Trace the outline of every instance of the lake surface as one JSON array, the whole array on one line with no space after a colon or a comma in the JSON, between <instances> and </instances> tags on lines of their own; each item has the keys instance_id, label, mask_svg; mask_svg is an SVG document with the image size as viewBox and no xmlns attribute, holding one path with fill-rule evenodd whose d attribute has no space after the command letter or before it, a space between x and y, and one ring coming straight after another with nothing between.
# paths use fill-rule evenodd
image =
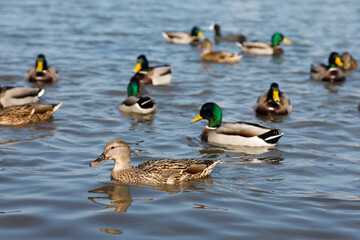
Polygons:
<instances>
[{"instance_id":1,"label":"lake surface","mask_svg":"<svg viewBox=\"0 0 360 240\"><path fill-rule=\"evenodd\" d=\"M163 1L84 1L6 0L0 2L0 85L5 86L35 86L24 81L24 75L39 53L45 54L48 62L59 70L61 81L45 86L46 92L41 101L47 103L65 102L52 120L45 123L14 127L0 127L0 239L170 239L301 239L358 239L360 234L360 177L359 136L360 70L356 69L346 74L347 80L341 84L320 83L309 79L310 64L326 63L331 51L349 52L360 61L360 4L358 0L300 1L290 0L275 4L272 0L236 1ZM89 164L100 155L107 141L118 137L128 142L132 150L133 166L150 159L169 158L223 159L208 178L180 187L148 187L120 185L110 180L112 160L90 169ZM244 33L249 40L269 41L272 34L277 30L293 41L293 45L282 44L286 53L279 57L262 57L245 55L238 64L220 64L202 63L195 47L166 44L160 33L165 30L189 31L195 24L202 28L206 37L212 39L214 33L206 30L213 21L220 23L223 33ZM267 149L249 148L228 149L212 146L200 140L200 134L207 122L201 121L190 125L189 121L197 115L201 105L208 101L216 102L222 107L224 122L246 120L279 128L285 133L276 147ZM143 93L154 98L158 105L158 112L151 118L125 116L116 109L126 95L126 88L139 54L145 54L152 65L170 63L173 69L172 83L168 86L146 86ZM257 98L275 81L279 83L280 89L288 94L293 104L293 114L279 120L264 119L255 115L253 108ZM232 43L221 43L214 46L215 50L241 51Z\"/></svg>"}]
</instances>

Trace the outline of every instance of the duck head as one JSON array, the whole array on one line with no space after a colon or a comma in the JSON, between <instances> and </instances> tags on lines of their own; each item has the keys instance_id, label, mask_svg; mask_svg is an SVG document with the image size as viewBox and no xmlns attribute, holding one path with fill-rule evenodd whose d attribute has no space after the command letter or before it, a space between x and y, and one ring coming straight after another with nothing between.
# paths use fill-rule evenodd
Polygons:
<instances>
[{"instance_id":1,"label":"duck head","mask_svg":"<svg viewBox=\"0 0 360 240\"><path fill-rule=\"evenodd\" d=\"M37 59L35 64L36 72L44 72L42 71L47 70L47 62L44 55L43 54L39 54L37 57Z\"/></svg>"},{"instance_id":2,"label":"duck head","mask_svg":"<svg viewBox=\"0 0 360 240\"><path fill-rule=\"evenodd\" d=\"M140 70L144 71L148 71L149 65L148 66L148 61L145 55L142 55L138 56L136 65L134 69L133 68L133 72L139 72Z\"/></svg>"},{"instance_id":3,"label":"duck head","mask_svg":"<svg viewBox=\"0 0 360 240\"><path fill-rule=\"evenodd\" d=\"M199 27L196 26L192 28L191 32L191 36L195 37L199 37L203 39L204 37L203 33L202 32Z\"/></svg>"},{"instance_id":4,"label":"duck head","mask_svg":"<svg viewBox=\"0 0 360 240\"><path fill-rule=\"evenodd\" d=\"M138 77L134 76L133 76L130 81L127 88L128 93L128 97L133 96L137 96L140 91L140 86Z\"/></svg>"},{"instance_id":5,"label":"duck head","mask_svg":"<svg viewBox=\"0 0 360 240\"><path fill-rule=\"evenodd\" d=\"M270 101L278 103L280 102L280 97L281 93L279 89L279 85L276 83L272 83L268 92L267 97L267 101Z\"/></svg>"},{"instance_id":6,"label":"duck head","mask_svg":"<svg viewBox=\"0 0 360 240\"><path fill-rule=\"evenodd\" d=\"M273 47L278 46L279 46L281 42L286 42L284 43L292 44L292 41L289 40L285 38L283 34L279 33L275 33L272 35L271 44Z\"/></svg>"},{"instance_id":7,"label":"duck head","mask_svg":"<svg viewBox=\"0 0 360 240\"><path fill-rule=\"evenodd\" d=\"M343 67L343 63L340 57L339 53L335 52L332 52L329 57L329 68Z\"/></svg>"},{"instance_id":8,"label":"duck head","mask_svg":"<svg viewBox=\"0 0 360 240\"><path fill-rule=\"evenodd\" d=\"M208 122L208 127L220 127L222 122L222 112L220 107L215 103L211 102L206 102L202 107L198 116L191 120L190 123L193 123L198 121L202 119L207 119L209 123Z\"/></svg>"},{"instance_id":9,"label":"duck head","mask_svg":"<svg viewBox=\"0 0 360 240\"><path fill-rule=\"evenodd\" d=\"M212 52L213 47L211 41L207 39L205 39L197 49L197 50L201 51L200 50L204 49L204 51L202 52L208 53Z\"/></svg>"},{"instance_id":10,"label":"duck head","mask_svg":"<svg viewBox=\"0 0 360 240\"><path fill-rule=\"evenodd\" d=\"M90 164L91 167L99 164L109 159L113 159L115 161L115 165L114 170L121 170L131 168L131 154L130 149L127 143L124 141L120 139L115 139L110 141L105 145L103 153L94 161Z\"/></svg>"}]
</instances>

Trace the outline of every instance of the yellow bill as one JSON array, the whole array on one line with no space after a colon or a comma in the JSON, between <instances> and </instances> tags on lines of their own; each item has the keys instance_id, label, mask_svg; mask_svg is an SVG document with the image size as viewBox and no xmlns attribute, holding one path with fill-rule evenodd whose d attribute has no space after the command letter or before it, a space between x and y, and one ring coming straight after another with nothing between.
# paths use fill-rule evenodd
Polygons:
<instances>
[{"instance_id":1,"label":"yellow bill","mask_svg":"<svg viewBox=\"0 0 360 240\"><path fill-rule=\"evenodd\" d=\"M42 61L38 61L37 64L36 71L38 72L42 72L43 70L43 62Z\"/></svg>"},{"instance_id":2,"label":"yellow bill","mask_svg":"<svg viewBox=\"0 0 360 240\"><path fill-rule=\"evenodd\" d=\"M273 100L276 102L280 102L279 93L279 91L273 91Z\"/></svg>"},{"instance_id":3,"label":"yellow bill","mask_svg":"<svg viewBox=\"0 0 360 240\"><path fill-rule=\"evenodd\" d=\"M338 57L336 57L335 62L337 66L342 67L343 65L343 64L340 58Z\"/></svg>"},{"instance_id":4,"label":"yellow bill","mask_svg":"<svg viewBox=\"0 0 360 240\"><path fill-rule=\"evenodd\" d=\"M292 41L287 39L288 38L283 38L283 40L282 41L288 44L292 44Z\"/></svg>"},{"instance_id":5,"label":"yellow bill","mask_svg":"<svg viewBox=\"0 0 360 240\"><path fill-rule=\"evenodd\" d=\"M190 123L193 123L198 121L204 118L202 116L201 117L199 113L199 115L190 121Z\"/></svg>"},{"instance_id":6,"label":"yellow bill","mask_svg":"<svg viewBox=\"0 0 360 240\"><path fill-rule=\"evenodd\" d=\"M137 63L134 69L133 68L133 72L139 72L141 69L142 68L140 63Z\"/></svg>"},{"instance_id":7,"label":"yellow bill","mask_svg":"<svg viewBox=\"0 0 360 240\"><path fill-rule=\"evenodd\" d=\"M204 39L204 36L201 30L200 32L199 30L198 35L199 37L203 39Z\"/></svg>"}]
</instances>

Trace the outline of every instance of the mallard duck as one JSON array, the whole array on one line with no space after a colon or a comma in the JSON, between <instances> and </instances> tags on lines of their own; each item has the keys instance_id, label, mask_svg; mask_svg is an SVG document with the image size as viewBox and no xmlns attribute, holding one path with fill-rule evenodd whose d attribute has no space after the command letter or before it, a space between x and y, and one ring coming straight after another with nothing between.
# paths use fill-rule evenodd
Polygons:
<instances>
[{"instance_id":1,"label":"mallard duck","mask_svg":"<svg viewBox=\"0 0 360 240\"><path fill-rule=\"evenodd\" d=\"M150 67L147 59L145 55L141 55L137 58L137 62L135 67L133 70L136 74L135 76L140 79L139 80L141 85L149 84L156 85L163 85L170 84L171 80L171 74L172 70L170 65L164 65L160 66Z\"/></svg>"},{"instance_id":2,"label":"mallard duck","mask_svg":"<svg viewBox=\"0 0 360 240\"><path fill-rule=\"evenodd\" d=\"M343 66L343 64L338 53L336 52L332 52L329 57L329 65L322 64L320 65L311 65L311 78L315 80L321 81L336 82L341 82L345 80L345 76L343 72L343 71L339 68Z\"/></svg>"},{"instance_id":3,"label":"mallard duck","mask_svg":"<svg viewBox=\"0 0 360 240\"><path fill-rule=\"evenodd\" d=\"M173 31L169 32L163 32L162 35L166 40L167 42L177 44L189 44L196 45L200 43L201 42L199 38L203 39L204 37L203 33L202 32L197 26L193 27L190 33L186 32L177 32Z\"/></svg>"},{"instance_id":4,"label":"mallard duck","mask_svg":"<svg viewBox=\"0 0 360 240\"><path fill-rule=\"evenodd\" d=\"M201 54L200 56L202 60L220 63L234 63L239 62L239 61L242 57L242 55L238 55L237 53L233 53L222 51L218 51L212 52L213 47L211 41L207 39L206 38L198 48L198 50L204 49Z\"/></svg>"},{"instance_id":5,"label":"mallard duck","mask_svg":"<svg viewBox=\"0 0 360 240\"><path fill-rule=\"evenodd\" d=\"M284 93L279 90L279 85L276 83L272 83L269 90L258 98L254 108L257 113L265 115L285 115L291 113L292 109L289 98L288 98L287 94Z\"/></svg>"},{"instance_id":6,"label":"mallard duck","mask_svg":"<svg viewBox=\"0 0 360 240\"><path fill-rule=\"evenodd\" d=\"M284 35L280 33L274 33L271 40L271 45L267 43L261 42L237 42L236 44L241 48L244 53L259 55L270 55L281 54L284 52L280 44L282 42L289 43L287 44L292 44L292 42L284 37Z\"/></svg>"},{"instance_id":7,"label":"mallard duck","mask_svg":"<svg viewBox=\"0 0 360 240\"><path fill-rule=\"evenodd\" d=\"M47 65L47 62L44 55L43 54L39 54L36 61L35 66L31 67L27 72L25 75L25 79L31 82L38 82L36 81L43 82L54 82L58 81L59 77L57 71L54 67L50 66Z\"/></svg>"},{"instance_id":8,"label":"mallard duck","mask_svg":"<svg viewBox=\"0 0 360 240\"><path fill-rule=\"evenodd\" d=\"M0 108L15 105L21 105L25 104L38 102L40 97L45 93L45 89L41 88L36 88L14 87L8 87L10 86L2 87L0 85Z\"/></svg>"},{"instance_id":9,"label":"mallard duck","mask_svg":"<svg viewBox=\"0 0 360 240\"><path fill-rule=\"evenodd\" d=\"M201 135L202 139L203 140L213 144L220 145L247 146L255 147L262 146L275 146L278 141L283 134L279 132L279 129L274 128L270 128L259 124L248 122L243 122L229 123L221 126L222 120L222 113L221 109L217 104L212 102L208 102L203 105L198 116L193 119L190 123L196 122L202 119L208 119L208 125L204 129Z\"/></svg>"},{"instance_id":10,"label":"mallard duck","mask_svg":"<svg viewBox=\"0 0 360 240\"><path fill-rule=\"evenodd\" d=\"M209 30L215 30L214 39L217 42L222 41L237 42L241 42L246 41L246 37L244 35L240 34L231 34L221 35L220 26L216 23L214 23L210 25Z\"/></svg>"},{"instance_id":11,"label":"mallard duck","mask_svg":"<svg viewBox=\"0 0 360 240\"><path fill-rule=\"evenodd\" d=\"M347 52L345 52L341 55L341 59L343 64L342 69L345 70L349 70L356 69L357 67L357 63L355 59Z\"/></svg>"},{"instance_id":12,"label":"mallard duck","mask_svg":"<svg viewBox=\"0 0 360 240\"><path fill-rule=\"evenodd\" d=\"M114 139L107 143L102 154L94 161L89 166L94 166L103 162L109 159L114 159L115 164L111 174L112 179L127 184L146 184L150 185L173 184L177 184L204 177L210 174L213 169L221 160L214 161L206 160L185 159L175 160L168 159L154 160L150 160L142 163L136 167L131 167L131 154L130 149L127 143L120 139Z\"/></svg>"},{"instance_id":13,"label":"mallard duck","mask_svg":"<svg viewBox=\"0 0 360 240\"><path fill-rule=\"evenodd\" d=\"M0 125L19 125L23 124L41 122L47 120L52 117L55 111L57 111L62 104L62 102L52 105L48 104L30 104L14 106L11 106L0 109Z\"/></svg>"},{"instance_id":14,"label":"mallard duck","mask_svg":"<svg viewBox=\"0 0 360 240\"><path fill-rule=\"evenodd\" d=\"M157 108L157 107L154 100L148 97L142 96L138 96L138 92L140 91L139 79L135 76L134 76L128 85L128 98L123 101L119 106L119 110L122 112L129 113L148 114L156 112Z\"/></svg>"}]
</instances>

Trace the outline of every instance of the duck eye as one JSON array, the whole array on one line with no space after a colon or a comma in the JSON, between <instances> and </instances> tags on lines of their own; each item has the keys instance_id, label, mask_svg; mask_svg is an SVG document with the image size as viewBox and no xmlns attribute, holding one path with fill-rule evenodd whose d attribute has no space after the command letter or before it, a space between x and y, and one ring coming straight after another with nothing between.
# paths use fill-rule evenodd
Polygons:
<instances>
[{"instance_id":1,"label":"duck eye","mask_svg":"<svg viewBox=\"0 0 360 240\"><path fill-rule=\"evenodd\" d=\"M114 145L112 148L111 146L111 149L115 149Z\"/></svg>"}]
</instances>

